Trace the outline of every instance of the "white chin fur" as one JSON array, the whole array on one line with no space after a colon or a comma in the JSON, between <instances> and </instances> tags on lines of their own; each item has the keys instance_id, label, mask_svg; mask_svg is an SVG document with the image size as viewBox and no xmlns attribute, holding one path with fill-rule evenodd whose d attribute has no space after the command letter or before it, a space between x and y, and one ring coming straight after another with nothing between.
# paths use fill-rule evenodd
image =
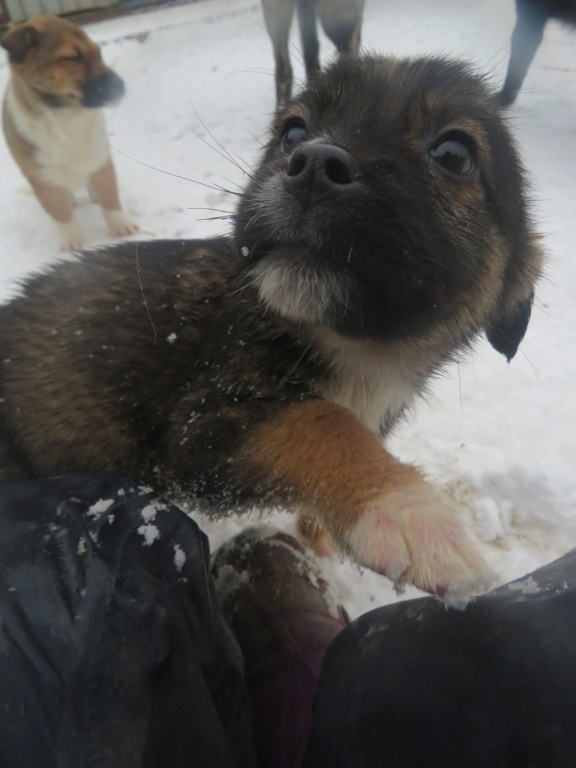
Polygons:
<instances>
[{"instance_id":1,"label":"white chin fur","mask_svg":"<svg viewBox=\"0 0 576 768\"><path fill-rule=\"evenodd\" d=\"M349 301L349 289L342 277L328 271L323 274L319 274L305 265L290 263L282 258L267 257L250 269L250 278L259 291L260 298L265 305L287 319L310 324L327 324Z\"/></svg>"}]
</instances>

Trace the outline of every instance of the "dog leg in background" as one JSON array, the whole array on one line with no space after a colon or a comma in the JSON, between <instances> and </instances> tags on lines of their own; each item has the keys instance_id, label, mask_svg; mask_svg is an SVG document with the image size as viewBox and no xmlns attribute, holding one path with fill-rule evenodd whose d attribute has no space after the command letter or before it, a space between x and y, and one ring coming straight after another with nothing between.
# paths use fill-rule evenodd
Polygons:
<instances>
[{"instance_id":1,"label":"dog leg in background","mask_svg":"<svg viewBox=\"0 0 576 768\"><path fill-rule=\"evenodd\" d=\"M359 54L362 19L364 4L364 0L319 0L319 13L323 28L327 36L335 46L340 54L349 54L355 56Z\"/></svg>"},{"instance_id":2,"label":"dog leg in background","mask_svg":"<svg viewBox=\"0 0 576 768\"><path fill-rule=\"evenodd\" d=\"M57 226L60 238L60 246L62 251L68 251L81 249L83 245L83 234L74 214L73 198L69 191L63 188L29 179L35 195L45 211L54 219Z\"/></svg>"},{"instance_id":3,"label":"dog leg in background","mask_svg":"<svg viewBox=\"0 0 576 768\"><path fill-rule=\"evenodd\" d=\"M89 188L96 202L100 205L111 235L118 237L124 237L134 234L139 231L139 227L126 216L121 207L115 170L111 159L100 169L90 175Z\"/></svg>"},{"instance_id":4,"label":"dog leg in background","mask_svg":"<svg viewBox=\"0 0 576 768\"><path fill-rule=\"evenodd\" d=\"M316 3L309 0L297 0L297 13L307 79L309 83L320 71L319 52L319 43L316 22Z\"/></svg>"},{"instance_id":5,"label":"dog leg in background","mask_svg":"<svg viewBox=\"0 0 576 768\"><path fill-rule=\"evenodd\" d=\"M504 106L510 106L516 99L528 70L538 48L542 42L544 29L547 19L546 13L541 9L533 7L528 4L517 3L517 19L511 40L511 53L505 82L500 95L500 103Z\"/></svg>"},{"instance_id":6,"label":"dog leg in background","mask_svg":"<svg viewBox=\"0 0 576 768\"><path fill-rule=\"evenodd\" d=\"M291 97L292 85L292 70L288 47L289 34L294 10L294 0L262 0L263 13L267 29L272 42L275 60L275 74L277 109L279 110L286 106Z\"/></svg>"},{"instance_id":7,"label":"dog leg in background","mask_svg":"<svg viewBox=\"0 0 576 768\"><path fill-rule=\"evenodd\" d=\"M318 8L324 30L340 54L358 55L364 0L262 0L262 8L267 29L273 45L275 64L277 110L281 111L290 100L291 96L293 74L289 54L289 34L295 5L296 5L302 49L307 81L311 82L320 72L319 48L316 13Z\"/></svg>"},{"instance_id":8,"label":"dog leg in background","mask_svg":"<svg viewBox=\"0 0 576 768\"><path fill-rule=\"evenodd\" d=\"M297 505L308 522L304 524L318 536L319 529L325 528L341 550L363 565L388 577L399 585L408 582L428 592L444 597L449 604L462 605L471 595L488 589L495 577L480 553L478 546L450 503L411 466L400 463L385 450L379 437L348 410L332 403L318 400L294 405L254 429L243 449L241 465L265 485L269 484L292 503Z\"/></svg>"}]
</instances>

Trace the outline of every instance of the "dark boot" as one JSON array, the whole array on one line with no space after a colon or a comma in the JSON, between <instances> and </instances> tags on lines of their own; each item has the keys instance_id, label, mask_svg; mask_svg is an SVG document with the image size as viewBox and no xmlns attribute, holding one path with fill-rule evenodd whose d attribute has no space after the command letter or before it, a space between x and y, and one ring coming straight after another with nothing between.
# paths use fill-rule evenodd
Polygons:
<instances>
[{"instance_id":1,"label":"dark boot","mask_svg":"<svg viewBox=\"0 0 576 768\"><path fill-rule=\"evenodd\" d=\"M212 568L217 594L243 652L245 663L246 682L253 710L256 747L261 768L297 768L301 762L312 721L312 705L318 682L321 664L326 650L334 638L349 623L345 612L331 597L328 586L315 569L315 556L289 535L269 527L255 527L245 531L224 545L215 555Z\"/></svg>"}]
</instances>

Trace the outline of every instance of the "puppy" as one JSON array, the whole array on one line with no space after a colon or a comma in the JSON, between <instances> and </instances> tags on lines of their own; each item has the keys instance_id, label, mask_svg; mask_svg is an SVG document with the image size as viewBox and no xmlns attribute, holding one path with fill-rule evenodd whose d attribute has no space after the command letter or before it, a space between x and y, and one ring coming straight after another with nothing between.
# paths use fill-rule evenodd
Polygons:
<instances>
[{"instance_id":1,"label":"puppy","mask_svg":"<svg viewBox=\"0 0 576 768\"><path fill-rule=\"evenodd\" d=\"M524 178L513 143L499 114L497 99L465 65L438 59L399 60L368 57L338 61L312 82L275 122L261 162L239 202L232 239L128 243L90 254L30 279L19 298L0 309L0 480L117 468L155 487L201 499L214 514L269 504L297 509L303 530L316 537L326 531L341 551L398 583L409 582L455 602L489 585L491 573L450 503L412 467L399 462L385 449L381 439L426 388L428 380L468 348L481 332L510 361L528 326L535 283L541 271L541 254L527 208Z\"/></svg>"},{"instance_id":2,"label":"puppy","mask_svg":"<svg viewBox=\"0 0 576 768\"><path fill-rule=\"evenodd\" d=\"M319 55L319 46L316 22L317 9L325 32L340 53L357 55L359 50L361 25L364 0L261 0L265 22L272 42L275 60L275 72L277 107L279 111L290 101L292 86L292 71L288 48L290 27L296 5L306 71L308 81L320 72Z\"/></svg>"},{"instance_id":3,"label":"puppy","mask_svg":"<svg viewBox=\"0 0 576 768\"><path fill-rule=\"evenodd\" d=\"M60 18L48 16L37 16L30 21L12 27L2 40L2 46L8 51L11 76L3 104L3 128L7 143L16 163L31 185L42 207L57 222L62 250L78 249L82 244L82 233L74 215L73 192L80 188L88 188L93 198L101 207L112 236L132 235L138 228L124 215L120 204L114 167L112 163L102 107L121 98L124 93L124 84L118 75L104 65L98 48L78 26Z\"/></svg>"},{"instance_id":4,"label":"puppy","mask_svg":"<svg viewBox=\"0 0 576 768\"><path fill-rule=\"evenodd\" d=\"M517 17L511 40L511 53L505 82L500 95L500 101L503 106L509 106L514 102L519 92L529 67L542 40L545 24L551 18L576 27L576 3L572 0L516 0L516 13Z\"/></svg>"}]
</instances>

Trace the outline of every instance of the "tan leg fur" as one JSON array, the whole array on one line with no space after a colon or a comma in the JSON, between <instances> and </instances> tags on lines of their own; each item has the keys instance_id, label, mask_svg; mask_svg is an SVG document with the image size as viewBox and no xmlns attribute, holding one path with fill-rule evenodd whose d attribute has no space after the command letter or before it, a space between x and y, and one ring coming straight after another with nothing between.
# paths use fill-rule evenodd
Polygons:
<instances>
[{"instance_id":1,"label":"tan leg fur","mask_svg":"<svg viewBox=\"0 0 576 768\"><path fill-rule=\"evenodd\" d=\"M289 407L276 418L256 428L245 447L244 456L248 467L268 480L288 501L297 505L304 520L300 527L318 539L322 528L326 529L342 551L352 556L359 563L387 576L399 584L408 581L423 589L443 596L456 605L462 597L487 588L495 577L478 553L478 547L446 499L423 479L415 467L403 464L388 453L377 436L348 410L325 401L312 401Z\"/></svg>"}]
</instances>

